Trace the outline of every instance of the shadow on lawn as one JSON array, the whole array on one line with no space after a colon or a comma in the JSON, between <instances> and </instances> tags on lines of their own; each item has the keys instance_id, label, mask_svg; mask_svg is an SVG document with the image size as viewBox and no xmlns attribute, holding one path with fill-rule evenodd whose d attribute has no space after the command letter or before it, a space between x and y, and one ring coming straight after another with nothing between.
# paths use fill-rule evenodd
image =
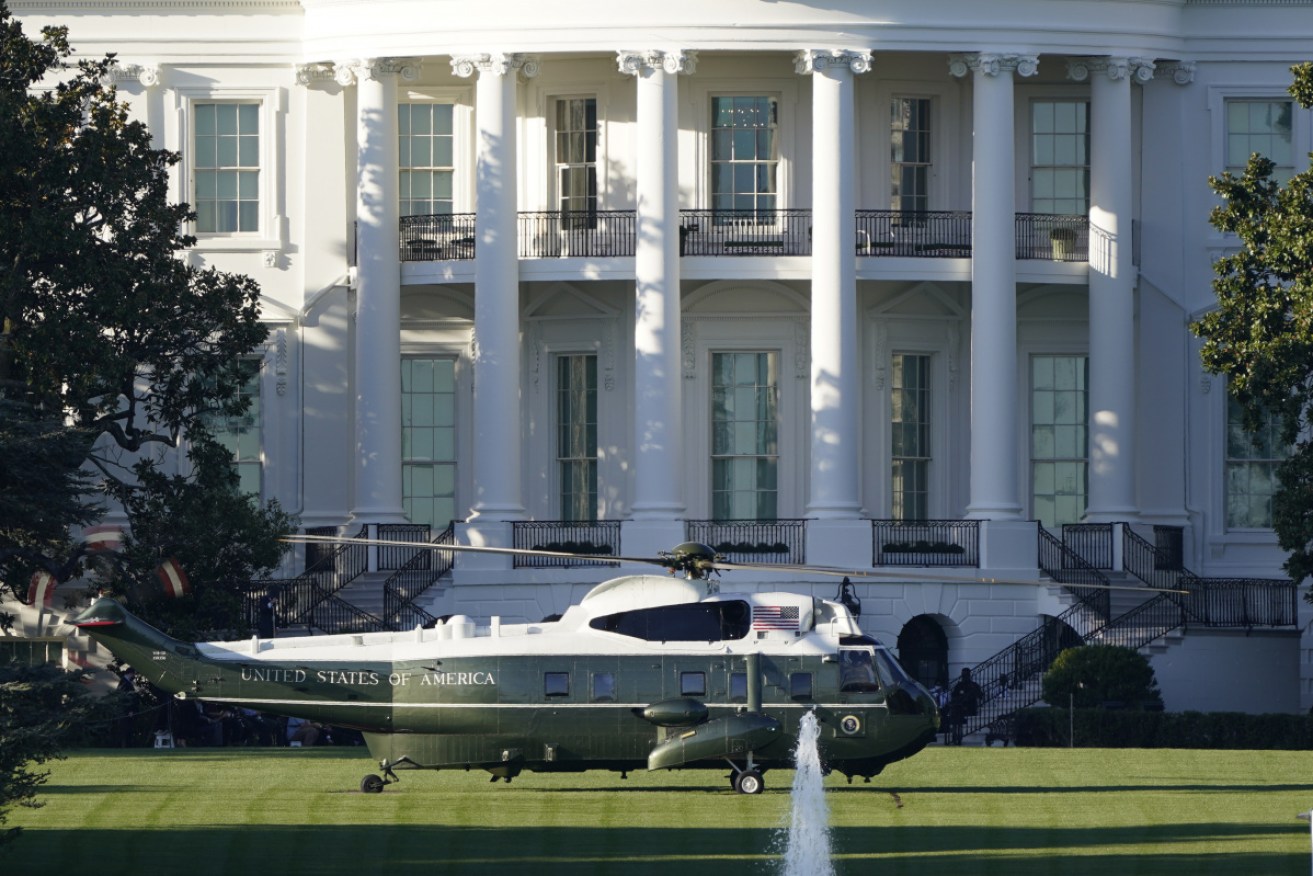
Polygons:
<instances>
[{"instance_id":1,"label":"shadow on lawn","mask_svg":"<svg viewBox=\"0 0 1313 876\"><path fill-rule=\"evenodd\" d=\"M766 876L777 871L778 832L770 828L533 827L513 828L349 824L326 826L180 828L166 831L116 830L27 830L0 858L5 873L78 872L107 876L181 872L191 876L240 873L315 874L319 876L470 874L532 874L538 876L623 873L630 876L724 876ZM1227 847L1244 841L1304 832L1298 825L1168 824L1137 828L1009 828L881 827L839 828L833 832L839 876L876 873L880 876L1075 876L1115 874L1130 876L1303 873L1308 864L1308 853L1227 853ZM1209 843L1208 854L1175 854L1172 847L1187 843ZM644 813L636 810L631 821L641 824Z\"/></svg>"}]
</instances>

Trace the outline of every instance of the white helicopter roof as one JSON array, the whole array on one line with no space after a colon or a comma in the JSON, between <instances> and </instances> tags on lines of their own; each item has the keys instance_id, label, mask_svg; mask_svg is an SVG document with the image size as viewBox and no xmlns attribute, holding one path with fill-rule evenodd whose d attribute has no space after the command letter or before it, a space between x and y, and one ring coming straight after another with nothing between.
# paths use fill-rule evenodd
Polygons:
<instances>
[{"instance_id":1,"label":"white helicopter roof","mask_svg":"<svg viewBox=\"0 0 1313 876\"><path fill-rule=\"evenodd\" d=\"M700 651L730 648L737 652L752 651L831 649L838 637L861 633L844 605L792 592L744 593L713 593L716 583L655 575L629 575L609 580L594 587L577 605L571 605L557 622L504 623L495 617L485 624L459 614L432 628L417 628L411 631L291 637L197 644L202 653L214 659L272 661L292 659L335 661L426 659L433 656L590 653L627 654L637 650ZM700 642L648 640L607 630L595 619L661 607L726 602L745 602L751 609L751 632L743 638Z\"/></svg>"}]
</instances>

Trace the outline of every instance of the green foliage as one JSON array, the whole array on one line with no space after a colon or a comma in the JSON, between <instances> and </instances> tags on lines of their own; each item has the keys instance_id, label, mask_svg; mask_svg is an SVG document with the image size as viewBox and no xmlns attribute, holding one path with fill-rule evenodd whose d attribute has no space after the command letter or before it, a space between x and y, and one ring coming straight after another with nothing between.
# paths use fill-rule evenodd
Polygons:
<instances>
[{"instance_id":1,"label":"green foliage","mask_svg":"<svg viewBox=\"0 0 1313 876\"><path fill-rule=\"evenodd\" d=\"M1303 751L1313 747L1313 716L1298 714L1271 714L1255 715L1227 712L1207 713L1195 712L1169 713L1160 711L1077 709L1074 713L1064 708L1022 710L1017 716L1015 739L1018 745L1034 747L1068 747L1074 738L1076 747L1099 748L1163 748L1241 750L1286 750Z\"/></svg>"},{"instance_id":2,"label":"green foliage","mask_svg":"<svg viewBox=\"0 0 1313 876\"><path fill-rule=\"evenodd\" d=\"M115 584L144 581L165 555L179 554L193 541L205 543L189 555L198 600L234 601L204 594L207 584L243 580L246 572L277 565L277 538L288 530L289 520L276 506L262 508L237 493L229 457L209 446L205 422L213 416L240 416L249 404L240 393L251 368L242 359L265 340L257 284L248 277L200 267L179 256L196 242L184 232L192 215L188 205L169 202L170 172L179 156L153 147L148 127L132 119L109 82L113 56L73 62L65 28L46 28L39 39L30 39L0 0L0 234L0 436L0 584L24 598L31 571L41 567L69 578L85 563ZM125 507L132 525L141 527L128 551L112 564L85 559L63 534L69 527L94 522L104 509L91 506L80 468L95 472L106 493ZM173 476L181 447L188 447L187 477ZM207 612L214 622L231 612Z\"/></svg>"},{"instance_id":3,"label":"green foliage","mask_svg":"<svg viewBox=\"0 0 1313 876\"><path fill-rule=\"evenodd\" d=\"M1313 170L1304 170L1282 185L1273 179L1274 163L1266 157L1254 153L1239 176L1226 171L1208 182L1223 201L1210 216L1213 227L1237 236L1239 249L1215 261L1214 288L1219 306L1191 326L1203 342L1201 353L1204 368L1227 377L1230 391L1244 409L1247 428L1256 433L1266 413L1280 415L1284 440L1292 446L1291 454L1278 470L1279 487L1274 502L1274 529L1282 548L1290 553L1285 569L1297 582L1313 573L1313 447L1308 430L1313 412ZM1289 92L1303 107L1313 106L1313 63L1292 67L1294 80Z\"/></svg>"},{"instance_id":4,"label":"green foliage","mask_svg":"<svg viewBox=\"0 0 1313 876\"><path fill-rule=\"evenodd\" d=\"M1146 658L1130 648L1108 645L1089 645L1066 649L1061 652L1043 678L1043 700L1053 706L1065 707L1074 702L1075 708L1090 708L1111 702L1134 706L1152 706L1162 703L1153 672Z\"/></svg>"},{"instance_id":5,"label":"green foliage","mask_svg":"<svg viewBox=\"0 0 1313 876\"><path fill-rule=\"evenodd\" d=\"M236 473L227 463L227 450L195 434L189 456L195 467L190 476L162 472L148 465L138 466L140 489L123 490L119 493L132 528L121 553L107 569L106 579L112 589L129 600L135 612L172 636L185 639L242 637L250 632L243 613L239 586L263 575L278 565L285 546L277 539L296 530L296 520L274 502L261 506L254 496L240 492ZM193 593L182 599L167 597L155 573L160 563L174 557L187 575Z\"/></svg>"},{"instance_id":6,"label":"green foliage","mask_svg":"<svg viewBox=\"0 0 1313 876\"><path fill-rule=\"evenodd\" d=\"M8 810L15 805L34 808L41 805L36 799L37 790L46 781L47 773L35 768L56 759L69 734L79 728L92 713L93 704L77 673L69 673L47 664L33 667L2 663L0 667L0 826L6 823ZM16 828L8 830L0 829L0 846L15 838L18 832Z\"/></svg>"}]
</instances>

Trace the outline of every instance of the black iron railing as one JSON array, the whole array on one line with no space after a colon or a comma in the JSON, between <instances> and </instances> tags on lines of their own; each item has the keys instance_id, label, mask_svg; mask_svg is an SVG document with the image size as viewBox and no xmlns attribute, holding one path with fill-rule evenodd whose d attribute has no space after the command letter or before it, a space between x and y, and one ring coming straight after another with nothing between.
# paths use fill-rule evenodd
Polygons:
<instances>
[{"instance_id":1,"label":"black iron railing","mask_svg":"<svg viewBox=\"0 0 1313 876\"><path fill-rule=\"evenodd\" d=\"M276 593L275 621L281 626L293 626L311 623L312 614L318 605L336 594L368 568L368 549L364 544L348 543L318 549L315 563L308 564L305 571L294 579L282 583ZM363 527L354 537L359 539L367 536L369 527Z\"/></svg>"},{"instance_id":2,"label":"black iron railing","mask_svg":"<svg viewBox=\"0 0 1313 876\"><path fill-rule=\"evenodd\" d=\"M856 211L856 246L858 255L908 257L943 258L947 257L960 258L971 257L972 215L969 211L917 211L871 210L863 209Z\"/></svg>"},{"instance_id":3,"label":"black iron railing","mask_svg":"<svg viewBox=\"0 0 1313 876\"><path fill-rule=\"evenodd\" d=\"M518 218L519 258L536 259L575 257L632 257L635 252L636 226L636 212L632 210L595 210L591 211L553 211L521 212Z\"/></svg>"},{"instance_id":4,"label":"black iron railing","mask_svg":"<svg viewBox=\"0 0 1313 876\"><path fill-rule=\"evenodd\" d=\"M1046 575L1065 586L1077 601L1057 617L1045 617L1039 627L972 669L973 677L983 690L977 714L964 722L967 734L985 730L1003 734L1015 711L1032 705L1042 699L1042 677L1062 650L1090 641L1108 626L1110 602L1107 578L1051 533L1039 525L1039 544L1038 565Z\"/></svg>"},{"instance_id":5,"label":"black iron railing","mask_svg":"<svg viewBox=\"0 0 1313 876\"><path fill-rule=\"evenodd\" d=\"M1157 548L1135 532L1130 525L1122 524L1123 569L1152 588L1158 590L1179 589L1192 590L1197 586L1198 576L1178 564L1164 561Z\"/></svg>"},{"instance_id":6,"label":"black iron railing","mask_svg":"<svg viewBox=\"0 0 1313 876\"><path fill-rule=\"evenodd\" d=\"M680 211L680 253L686 256L805 256L811 254L811 211L803 209L747 210L684 209Z\"/></svg>"},{"instance_id":7,"label":"black iron railing","mask_svg":"<svg viewBox=\"0 0 1313 876\"><path fill-rule=\"evenodd\" d=\"M1064 524L1061 528L1061 542L1089 565L1098 569L1113 569L1113 525L1109 523Z\"/></svg>"},{"instance_id":8,"label":"black iron railing","mask_svg":"<svg viewBox=\"0 0 1313 876\"><path fill-rule=\"evenodd\" d=\"M979 567L979 521L945 520L907 521L873 520L873 566L932 566Z\"/></svg>"},{"instance_id":9,"label":"black iron railing","mask_svg":"<svg viewBox=\"0 0 1313 876\"><path fill-rule=\"evenodd\" d=\"M475 251L475 213L454 213L402 217L400 221L400 261L425 261L473 259Z\"/></svg>"},{"instance_id":10,"label":"black iron railing","mask_svg":"<svg viewBox=\"0 0 1313 876\"><path fill-rule=\"evenodd\" d=\"M728 562L762 564L800 564L805 562L805 519L768 521L750 520L685 520L686 538L690 541L709 545Z\"/></svg>"},{"instance_id":11,"label":"black iron railing","mask_svg":"<svg viewBox=\"0 0 1313 876\"><path fill-rule=\"evenodd\" d=\"M524 550L537 550L568 554L585 554L597 556L620 555L620 521L523 521L512 523L512 547ZM619 565L611 562L564 557L515 555L513 559L513 568L551 568Z\"/></svg>"},{"instance_id":12,"label":"black iron railing","mask_svg":"<svg viewBox=\"0 0 1313 876\"><path fill-rule=\"evenodd\" d=\"M430 527L426 524L408 524L378 524L377 538L381 542L428 542L430 535ZM396 545L380 544L377 550L377 569L381 571L398 570L416 558L417 549L414 544L404 545L400 544ZM427 555L427 551L420 551L419 554Z\"/></svg>"},{"instance_id":13,"label":"black iron railing","mask_svg":"<svg viewBox=\"0 0 1313 876\"><path fill-rule=\"evenodd\" d=\"M1045 260L1079 262L1089 261L1089 226L1087 216L1021 213L1015 216L1016 258L1024 260Z\"/></svg>"},{"instance_id":14,"label":"black iron railing","mask_svg":"<svg viewBox=\"0 0 1313 876\"><path fill-rule=\"evenodd\" d=\"M1294 627L1298 625L1298 601L1296 584L1288 579L1199 578L1191 596L1183 600L1191 624L1201 623L1210 627Z\"/></svg>"},{"instance_id":15,"label":"black iron railing","mask_svg":"<svg viewBox=\"0 0 1313 876\"><path fill-rule=\"evenodd\" d=\"M683 209L680 213L680 254L690 256L809 256L812 251L812 222L810 209L748 210ZM519 213L517 225L517 254L524 259L579 257L633 257L636 248L637 216L634 210L592 210L588 211L530 211ZM970 258L972 243L972 215L970 211L908 211L857 209L854 249L858 255L928 258ZM402 261L436 261L473 259L476 247L474 212L405 216L400 221L400 257ZM1089 261L1089 223L1085 216L1016 213L1016 258L1026 260Z\"/></svg>"},{"instance_id":16,"label":"black iron railing","mask_svg":"<svg viewBox=\"0 0 1313 876\"><path fill-rule=\"evenodd\" d=\"M433 586L440 578L451 570L454 564L454 552L430 548L412 548L414 555L384 582L384 620L388 627L395 630L411 629L417 626L431 626L438 618L415 604L416 600ZM438 546L455 544L453 523L429 542Z\"/></svg>"}]
</instances>

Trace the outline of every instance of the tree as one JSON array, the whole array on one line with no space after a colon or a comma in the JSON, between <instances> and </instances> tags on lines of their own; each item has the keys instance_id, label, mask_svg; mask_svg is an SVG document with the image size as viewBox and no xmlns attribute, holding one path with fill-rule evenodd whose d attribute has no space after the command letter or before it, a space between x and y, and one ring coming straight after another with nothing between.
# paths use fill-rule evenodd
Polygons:
<instances>
[{"instance_id":1,"label":"tree","mask_svg":"<svg viewBox=\"0 0 1313 876\"><path fill-rule=\"evenodd\" d=\"M1159 705L1161 701L1153 671L1145 657L1133 649L1110 645L1088 645L1065 649L1045 673L1042 681L1044 701L1055 707L1094 708L1109 702L1117 702L1132 706Z\"/></svg>"},{"instance_id":2,"label":"tree","mask_svg":"<svg viewBox=\"0 0 1313 876\"><path fill-rule=\"evenodd\" d=\"M1273 178L1275 164L1268 158L1254 153L1239 176L1226 171L1208 182L1223 201L1209 217L1214 228L1236 235L1240 249L1217 260L1213 285L1219 306L1191 326L1203 342L1201 356L1206 370L1227 376L1229 390L1244 412L1246 429L1257 434L1266 416L1279 417L1282 439L1291 450L1276 472L1277 484L1273 501L1273 526L1280 545L1289 555L1284 568L1297 583L1313 573L1313 441L1310 434L1313 411L1313 170L1306 169L1283 184ZM1294 81L1289 92L1303 107L1313 107L1313 63L1293 66Z\"/></svg>"},{"instance_id":3,"label":"tree","mask_svg":"<svg viewBox=\"0 0 1313 876\"><path fill-rule=\"evenodd\" d=\"M208 585L229 586L237 574L278 564L271 547L290 527L290 517L242 497L227 472L231 460L214 451L207 424L214 416L238 416L249 403L239 392L253 367L243 359L268 336L259 319L259 287L248 277L197 267L178 255L196 243L184 230L193 216L188 205L168 201L169 173L179 156L153 147L149 129L133 120L108 81L114 58L72 60L65 28L46 28L40 40L31 40L0 0L0 231L0 401L22 416L0 430L0 464L21 477L0 482L0 583L23 597L31 571L89 565L62 532L95 519L105 505L90 506L83 469L96 473L105 495L123 505L135 530L130 551L96 568L117 582L145 581L162 555L195 530L161 525L152 515L170 514L196 522L203 516L180 508L180 503L206 504L235 513L244 523L222 531L245 540L226 545L227 554L245 553L245 562L216 563L200 555L189 573L198 594Z\"/></svg>"},{"instance_id":4,"label":"tree","mask_svg":"<svg viewBox=\"0 0 1313 876\"><path fill-rule=\"evenodd\" d=\"M57 758L70 733L75 732L96 709L77 673L69 673L50 665L30 667L10 664L0 666L0 827L5 823L8 810L15 804L32 807L41 805L36 799L37 790L46 778L46 774L32 768ZM17 836L19 828L0 829L0 847Z\"/></svg>"}]
</instances>

